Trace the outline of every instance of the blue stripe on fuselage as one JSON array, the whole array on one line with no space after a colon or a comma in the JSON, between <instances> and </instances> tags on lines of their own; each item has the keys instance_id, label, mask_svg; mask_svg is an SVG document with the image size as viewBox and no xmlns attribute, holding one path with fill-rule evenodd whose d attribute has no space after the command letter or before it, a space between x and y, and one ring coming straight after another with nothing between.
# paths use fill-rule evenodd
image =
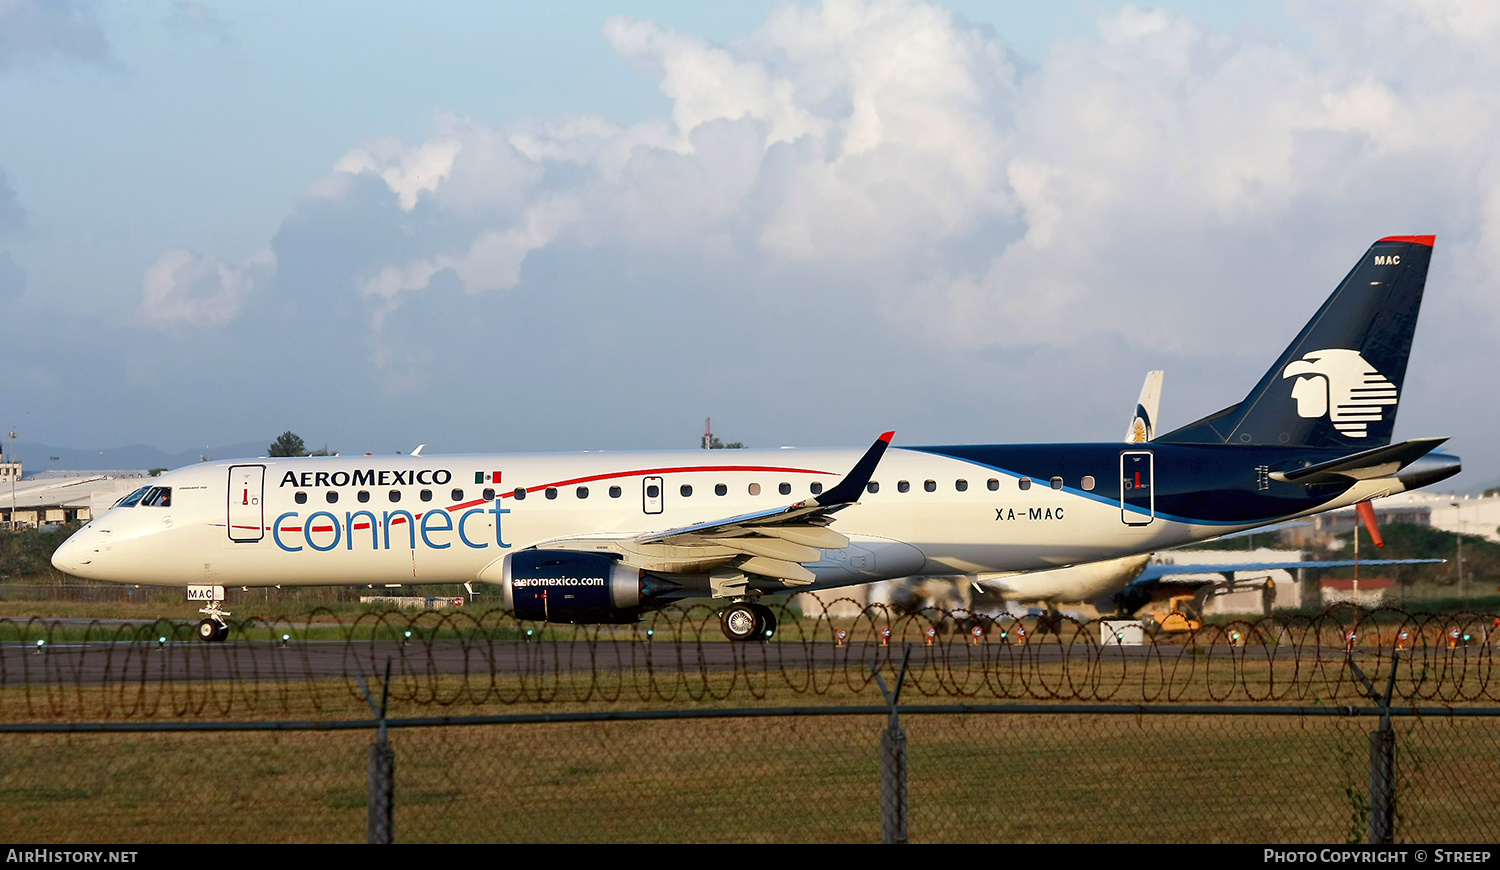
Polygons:
<instances>
[{"instance_id":1,"label":"blue stripe on fuselage","mask_svg":"<svg viewBox=\"0 0 1500 870\"><path fill-rule=\"evenodd\" d=\"M1139 444L967 445L910 447L905 449L967 461L1014 478L1031 477L1035 486L1048 487L1051 477L1063 477L1065 492L1115 507L1121 506L1120 455L1125 452L1149 451L1154 455L1155 515L1171 521L1204 525L1233 525L1265 522L1311 510L1341 495L1352 483L1311 486L1273 481L1264 472L1287 471L1346 455L1349 451L1226 445L1165 445L1148 442ZM1081 489L1081 478L1086 475L1094 477L1096 485L1092 492Z\"/></svg>"}]
</instances>

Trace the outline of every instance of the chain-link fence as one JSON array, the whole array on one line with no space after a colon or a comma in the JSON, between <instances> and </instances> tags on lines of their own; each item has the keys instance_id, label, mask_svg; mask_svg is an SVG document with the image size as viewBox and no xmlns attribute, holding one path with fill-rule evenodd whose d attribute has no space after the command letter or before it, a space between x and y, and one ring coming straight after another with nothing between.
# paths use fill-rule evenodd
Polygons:
<instances>
[{"instance_id":1,"label":"chain-link fence","mask_svg":"<svg viewBox=\"0 0 1500 870\"><path fill-rule=\"evenodd\" d=\"M1126 649L1091 625L1058 625L1019 644L990 632L866 631L817 624L769 644L728 644L686 625L657 624L654 636L566 628L440 623L427 616L386 615L325 626L304 617L298 635L193 645L139 632L107 640L58 625L44 638L24 634L45 624L1 624L0 741L0 838L32 842L689 842L1494 842L1500 835L1500 707L1486 622L1476 616L1450 644L1451 619L1363 615L1352 643L1342 618L1240 626Z\"/></svg>"}]
</instances>

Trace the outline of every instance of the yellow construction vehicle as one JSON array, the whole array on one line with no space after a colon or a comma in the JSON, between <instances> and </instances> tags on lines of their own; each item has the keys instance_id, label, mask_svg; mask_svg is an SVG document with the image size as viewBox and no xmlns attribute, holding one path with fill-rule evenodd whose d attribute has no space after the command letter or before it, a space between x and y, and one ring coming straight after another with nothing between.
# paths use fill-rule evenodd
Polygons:
<instances>
[{"instance_id":1,"label":"yellow construction vehicle","mask_svg":"<svg viewBox=\"0 0 1500 870\"><path fill-rule=\"evenodd\" d=\"M1264 613L1269 616L1275 593L1275 585L1270 575L1238 579L1229 576L1219 581L1203 583L1191 592L1171 596L1164 601L1154 601L1139 616L1144 630L1149 634L1188 632L1201 629L1204 606L1211 598L1243 591L1258 590L1262 592Z\"/></svg>"}]
</instances>

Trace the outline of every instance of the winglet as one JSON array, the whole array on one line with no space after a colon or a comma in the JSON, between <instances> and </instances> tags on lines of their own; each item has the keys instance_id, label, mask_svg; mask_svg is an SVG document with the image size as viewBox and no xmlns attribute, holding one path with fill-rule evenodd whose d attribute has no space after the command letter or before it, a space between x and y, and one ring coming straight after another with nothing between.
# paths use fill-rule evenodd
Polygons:
<instances>
[{"instance_id":1,"label":"winglet","mask_svg":"<svg viewBox=\"0 0 1500 870\"><path fill-rule=\"evenodd\" d=\"M809 500L808 503L824 507L852 503L858 500L860 494L864 490L894 435L894 431L889 431L879 437L844 478L831 488Z\"/></svg>"}]
</instances>

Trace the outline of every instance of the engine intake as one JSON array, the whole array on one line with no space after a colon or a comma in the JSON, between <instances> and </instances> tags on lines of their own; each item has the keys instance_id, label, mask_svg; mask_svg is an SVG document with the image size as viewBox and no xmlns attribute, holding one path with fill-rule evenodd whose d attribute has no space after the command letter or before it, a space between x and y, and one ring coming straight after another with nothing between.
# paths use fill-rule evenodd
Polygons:
<instances>
[{"instance_id":1,"label":"engine intake","mask_svg":"<svg viewBox=\"0 0 1500 870\"><path fill-rule=\"evenodd\" d=\"M567 551L527 550L504 556L501 582L506 608L522 619L568 623L628 623L638 621L642 610L643 577L639 570L625 565L608 555Z\"/></svg>"}]
</instances>

